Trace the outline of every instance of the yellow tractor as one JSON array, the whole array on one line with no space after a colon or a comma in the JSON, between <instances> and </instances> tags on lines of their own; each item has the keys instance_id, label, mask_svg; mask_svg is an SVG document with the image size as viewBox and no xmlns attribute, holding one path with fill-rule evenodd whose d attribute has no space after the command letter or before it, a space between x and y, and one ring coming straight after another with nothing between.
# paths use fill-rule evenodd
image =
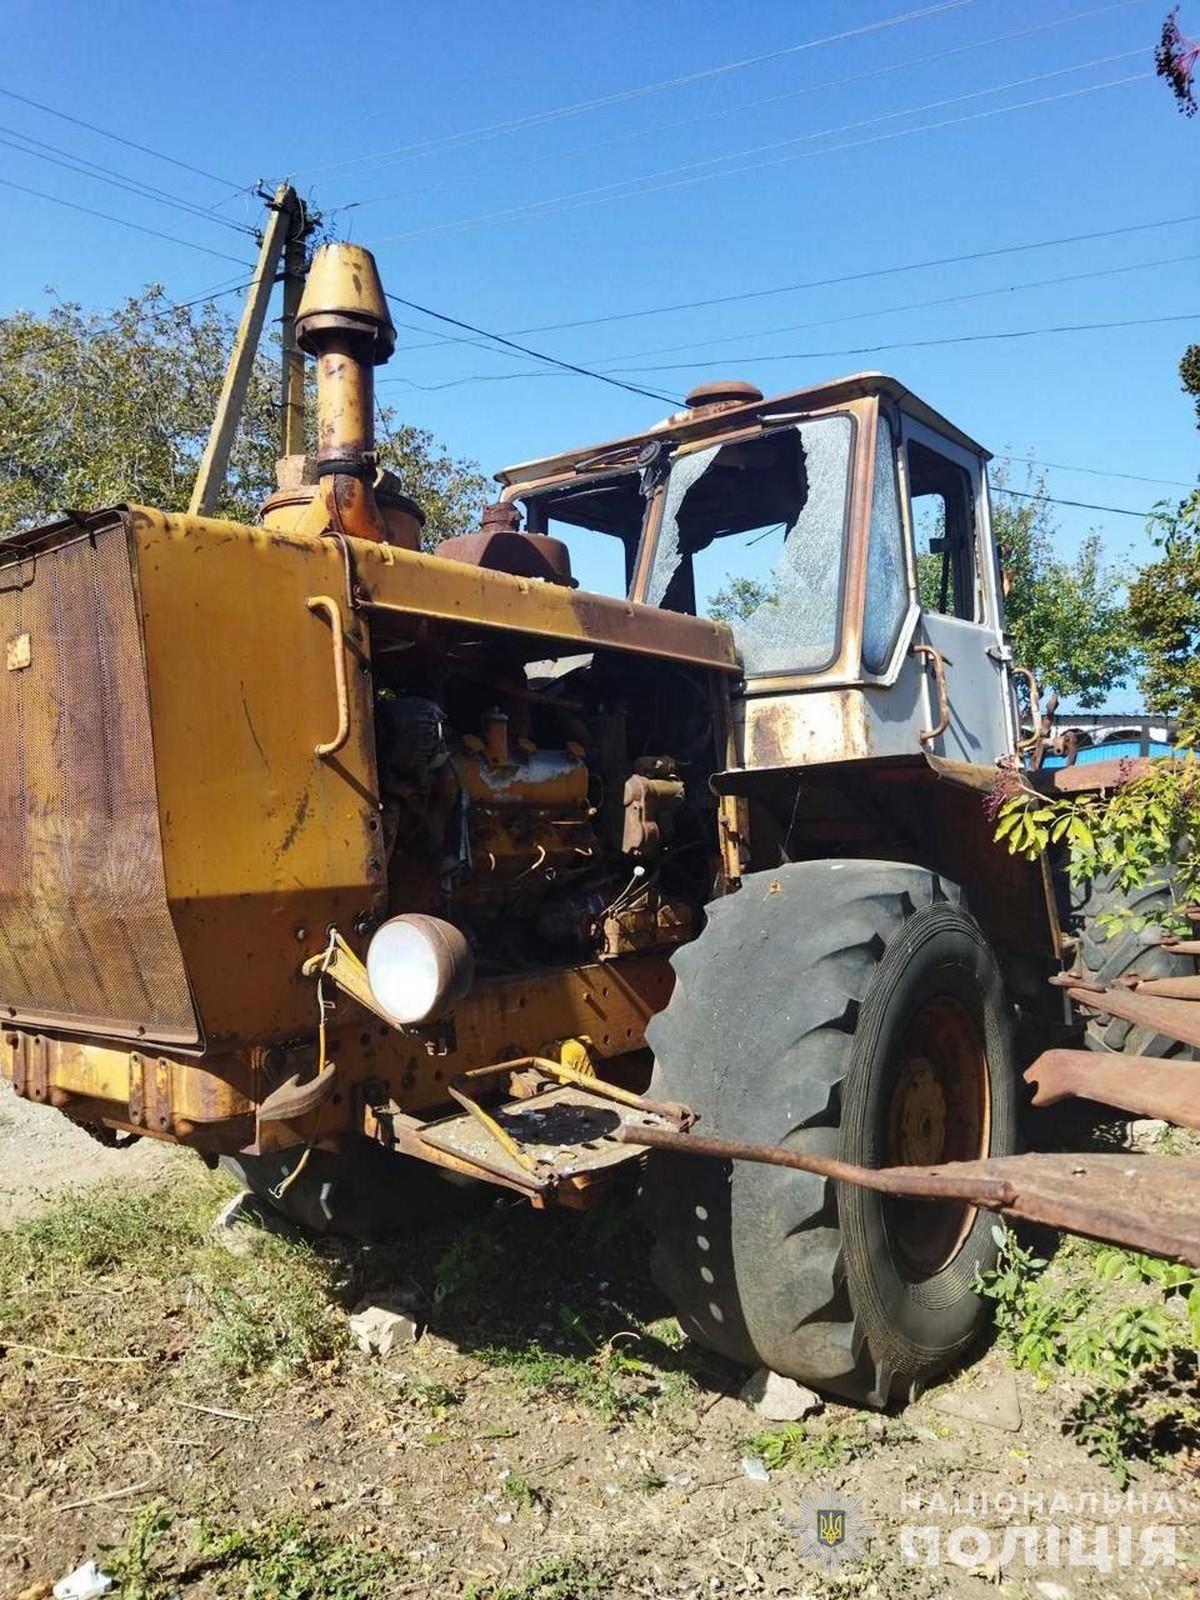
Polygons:
<instances>
[{"instance_id":1,"label":"yellow tractor","mask_svg":"<svg viewBox=\"0 0 1200 1600\"><path fill-rule=\"evenodd\" d=\"M316 458L286 460L257 527L132 505L85 512L0 544L0 1066L19 1094L55 1106L108 1142L154 1136L232 1162L252 1187L310 1226L361 1228L375 1211L434 1203L409 1178L435 1168L548 1203L583 1208L641 1167L659 1278L689 1333L718 1351L878 1403L910 1393L966 1350L984 1315L972 1284L995 1255L990 1214L947 1190L881 1194L830 1172L998 1159L1016 1148L1015 1015L1045 1016L1064 946L1049 872L996 848L983 795L1021 740L981 448L893 379L868 373L768 400L746 383L711 384L645 431L508 468L477 533L421 549L422 512L377 465L372 436L374 368L392 354L395 333L370 253L342 243L318 249L297 314L296 338L317 364ZM697 1130L792 1152L810 1171L685 1154L678 1144ZM614 572L608 596L577 588L570 559L587 547L589 570ZM742 614L732 627L703 615L732 580ZM935 597L922 602L916 540L926 534Z\"/></svg>"}]
</instances>

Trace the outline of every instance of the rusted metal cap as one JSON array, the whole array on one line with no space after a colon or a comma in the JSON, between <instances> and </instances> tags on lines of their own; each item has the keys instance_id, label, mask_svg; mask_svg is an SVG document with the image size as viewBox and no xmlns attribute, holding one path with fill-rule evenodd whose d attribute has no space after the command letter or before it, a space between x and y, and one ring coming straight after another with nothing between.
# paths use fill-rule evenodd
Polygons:
<instances>
[{"instance_id":1,"label":"rusted metal cap","mask_svg":"<svg viewBox=\"0 0 1200 1600\"><path fill-rule=\"evenodd\" d=\"M502 513L502 504L487 507L481 528L477 532L444 540L436 548L434 553L442 558L569 588L578 587L572 575L569 548L561 540L545 535L524 533Z\"/></svg>"},{"instance_id":2,"label":"rusted metal cap","mask_svg":"<svg viewBox=\"0 0 1200 1600\"><path fill-rule=\"evenodd\" d=\"M729 379L712 381L694 387L685 398L685 404L689 410L708 410L763 401L763 393L758 387L746 381Z\"/></svg>"},{"instance_id":3,"label":"rusted metal cap","mask_svg":"<svg viewBox=\"0 0 1200 1600\"><path fill-rule=\"evenodd\" d=\"M301 348L311 354L319 354L322 332L330 331L355 333L372 338L374 365L384 364L394 351L396 335L374 257L362 246L345 243L332 243L321 246L315 253L308 272L296 322L296 340Z\"/></svg>"}]
</instances>

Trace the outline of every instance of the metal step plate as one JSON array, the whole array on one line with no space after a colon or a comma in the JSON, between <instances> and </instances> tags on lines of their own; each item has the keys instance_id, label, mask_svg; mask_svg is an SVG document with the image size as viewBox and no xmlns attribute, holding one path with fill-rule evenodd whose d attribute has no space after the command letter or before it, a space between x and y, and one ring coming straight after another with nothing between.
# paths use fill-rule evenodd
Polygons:
<instances>
[{"instance_id":1,"label":"metal step plate","mask_svg":"<svg viewBox=\"0 0 1200 1600\"><path fill-rule=\"evenodd\" d=\"M534 1164L528 1169L510 1155L482 1123L467 1113L445 1118L420 1129L422 1142L513 1182L516 1186L541 1191L563 1183L603 1176L642 1154L636 1147L614 1142L617 1127L658 1122L667 1130L676 1126L667 1117L653 1118L644 1110L608 1101L572 1085L551 1086L527 1099L513 1099L488 1105L488 1113Z\"/></svg>"}]
</instances>

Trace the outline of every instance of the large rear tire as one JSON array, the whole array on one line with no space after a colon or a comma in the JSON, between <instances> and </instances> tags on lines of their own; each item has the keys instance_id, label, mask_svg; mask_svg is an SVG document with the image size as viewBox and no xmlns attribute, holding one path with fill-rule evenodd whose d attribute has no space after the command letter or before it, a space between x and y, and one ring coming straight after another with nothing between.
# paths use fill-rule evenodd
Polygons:
<instances>
[{"instance_id":1,"label":"large rear tire","mask_svg":"<svg viewBox=\"0 0 1200 1600\"><path fill-rule=\"evenodd\" d=\"M749 876L738 893L711 905L705 933L675 956L677 983L669 1005L647 1031L657 1060L651 1094L691 1105L712 1135L825 1153L870 1166L1008 1154L1016 1147L1017 1091L1007 1006L997 962L956 887L917 867L887 862L818 861ZM687 1334L743 1365L763 1365L841 1395L879 1405L910 1396L961 1358L986 1324L986 1308L972 1284L995 1259L992 1216L955 1203L903 1202L792 1170L655 1153L645 1175L657 1280L672 1300Z\"/></svg>"},{"instance_id":2,"label":"large rear tire","mask_svg":"<svg viewBox=\"0 0 1200 1600\"><path fill-rule=\"evenodd\" d=\"M1170 886L1158 873L1138 890L1121 890L1112 874L1086 882L1074 891L1075 914L1080 925L1080 963L1088 981L1108 987L1134 970L1149 978L1189 976L1198 972L1195 958L1174 954L1153 941L1162 930L1152 921L1173 905ZM1196 1052L1172 1037L1121 1019L1092 1014L1084 1027L1085 1046L1097 1052L1191 1059ZM1104 919L1126 909L1134 918L1106 926Z\"/></svg>"}]
</instances>

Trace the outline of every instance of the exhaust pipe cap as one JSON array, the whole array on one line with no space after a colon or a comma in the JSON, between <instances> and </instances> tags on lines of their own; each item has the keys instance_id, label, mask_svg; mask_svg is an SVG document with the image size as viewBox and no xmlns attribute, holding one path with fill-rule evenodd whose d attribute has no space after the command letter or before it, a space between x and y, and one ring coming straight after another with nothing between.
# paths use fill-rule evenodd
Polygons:
<instances>
[{"instance_id":1,"label":"exhaust pipe cap","mask_svg":"<svg viewBox=\"0 0 1200 1600\"><path fill-rule=\"evenodd\" d=\"M323 333L332 332L357 335L371 340L373 365L385 364L395 349L396 333L373 254L362 246L345 243L332 243L321 246L314 254L297 314L296 338L300 348L310 354L320 354Z\"/></svg>"}]
</instances>

